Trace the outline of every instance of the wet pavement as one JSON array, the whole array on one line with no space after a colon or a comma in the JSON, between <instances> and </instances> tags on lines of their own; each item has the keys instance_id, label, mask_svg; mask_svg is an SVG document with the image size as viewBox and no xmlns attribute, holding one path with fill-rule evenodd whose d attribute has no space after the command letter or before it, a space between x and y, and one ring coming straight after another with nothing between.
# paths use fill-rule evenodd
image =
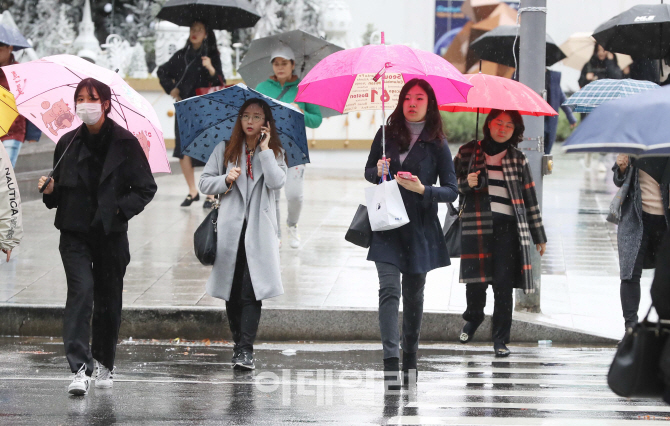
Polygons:
<instances>
[{"instance_id":1,"label":"wet pavement","mask_svg":"<svg viewBox=\"0 0 670 426\"><path fill-rule=\"evenodd\" d=\"M543 263L542 314L514 313L518 319L548 323L619 339L624 332L620 310L616 228L604 220L608 205L616 191L611 181L611 173L583 169L579 156L560 154L556 148L554 174L545 178L543 215L549 241ZM352 245L343 239L358 204L364 202L364 188L369 185L361 176L368 152L358 151L313 151L306 173L304 209L300 222L301 247L292 250L285 239L281 253L282 273L285 295L264 302L264 306L282 308L314 308L377 309L378 282L374 265L366 260L367 251ZM192 244L193 232L207 214L197 202L189 208L178 207L187 192L182 175L157 177L158 193L144 212L130 222L131 261L126 275L123 305L142 307L171 306L224 306L223 301L205 295L204 285L210 268L201 266L193 254ZM24 202L24 240L9 263L0 263L0 303L51 305L64 305L66 293L65 277L58 251L59 233L53 226L54 211L48 211L40 201ZM451 266L428 273L425 298L425 311L462 312L465 306L464 286L458 282L458 260ZM648 307L651 275L645 271L642 282L642 312ZM286 213L286 199L282 197L283 221ZM492 313L492 303L488 303L486 314Z\"/></svg>"},{"instance_id":2,"label":"wet pavement","mask_svg":"<svg viewBox=\"0 0 670 426\"><path fill-rule=\"evenodd\" d=\"M328 424L547 425L626 425L670 420L670 407L657 400L619 398L608 389L605 376L614 351L610 348L509 346L513 353L508 359L495 359L489 345L426 344L420 348L418 361L419 381L416 387L385 394L380 364L382 355L379 343L338 344L280 343L258 343L255 349L257 371L239 374L230 368L231 346L226 342L122 341L117 350L117 373L113 389L92 389L86 397L70 397L66 389L71 379L60 341L37 338L0 338L0 423L13 425L198 424L263 425L286 424Z\"/></svg>"}]
</instances>

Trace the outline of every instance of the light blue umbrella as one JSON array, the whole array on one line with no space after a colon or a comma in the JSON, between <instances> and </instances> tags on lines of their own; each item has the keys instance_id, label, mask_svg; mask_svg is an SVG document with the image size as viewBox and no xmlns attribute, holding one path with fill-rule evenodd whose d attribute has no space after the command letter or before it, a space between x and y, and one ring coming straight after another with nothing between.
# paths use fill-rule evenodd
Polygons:
<instances>
[{"instance_id":1,"label":"light blue umbrella","mask_svg":"<svg viewBox=\"0 0 670 426\"><path fill-rule=\"evenodd\" d=\"M588 84L568 98L563 104L576 112L585 113L589 113L604 102L629 96L649 90L658 89L660 86L652 82L629 79L604 79L594 81Z\"/></svg>"},{"instance_id":2,"label":"light blue umbrella","mask_svg":"<svg viewBox=\"0 0 670 426\"><path fill-rule=\"evenodd\" d=\"M240 112L240 108L248 99L259 98L265 101L270 107L280 139L282 146L286 152L287 163L289 167L309 163L309 157L303 113L292 105L278 101L249 88L243 84L239 84L205 95L193 97L179 102L175 104L182 152L191 157L206 162L215 148L219 143L230 139L236 121Z\"/></svg>"},{"instance_id":3,"label":"light blue umbrella","mask_svg":"<svg viewBox=\"0 0 670 426\"><path fill-rule=\"evenodd\" d=\"M13 46L13 50L16 51L31 47L29 43L26 39L20 32L18 28L12 19L10 14L8 11L4 11L0 17L0 43L11 46Z\"/></svg>"},{"instance_id":4,"label":"light blue umbrella","mask_svg":"<svg viewBox=\"0 0 670 426\"><path fill-rule=\"evenodd\" d=\"M613 100L603 104L597 108L585 119L581 123L563 145L563 150L568 153L583 152L622 153L637 156L670 155L670 87L654 89L625 98Z\"/></svg>"}]
</instances>

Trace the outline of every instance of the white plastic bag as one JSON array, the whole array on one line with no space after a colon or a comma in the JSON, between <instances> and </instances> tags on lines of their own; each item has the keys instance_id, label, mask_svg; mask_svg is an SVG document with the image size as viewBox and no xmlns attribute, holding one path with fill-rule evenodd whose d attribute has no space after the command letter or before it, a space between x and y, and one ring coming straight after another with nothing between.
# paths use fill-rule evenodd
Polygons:
<instances>
[{"instance_id":1,"label":"white plastic bag","mask_svg":"<svg viewBox=\"0 0 670 426\"><path fill-rule=\"evenodd\" d=\"M394 179L389 181L385 181L378 185L372 187L366 188L365 192L369 218L372 231L384 231L397 228L409 223L409 219L404 204L397 182Z\"/></svg>"}]
</instances>

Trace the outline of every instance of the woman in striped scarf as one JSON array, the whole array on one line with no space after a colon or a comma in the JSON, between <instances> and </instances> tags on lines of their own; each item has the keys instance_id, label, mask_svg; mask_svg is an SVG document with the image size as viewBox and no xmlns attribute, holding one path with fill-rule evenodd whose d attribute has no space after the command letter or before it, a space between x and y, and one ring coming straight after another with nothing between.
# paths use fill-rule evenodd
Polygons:
<instances>
[{"instance_id":1,"label":"woman in striped scarf","mask_svg":"<svg viewBox=\"0 0 670 426\"><path fill-rule=\"evenodd\" d=\"M494 313L492 319L492 337L495 355L499 357L507 357L510 353L506 345L510 340L513 305L513 288L522 288L528 293L534 292L531 262L531 238L540 254L544 254L546 247L546 238L532 178L526 156L516 147L522 139L525 128L521 115L516 111L491 110L483 127L484 137L482 141L472 141L462 146L454 160L461 200L464 204L462 219L462 249L460 271L460 282L466 283L467 310L462 314L466 322L460 335L460 342L468 343L483 320L487 285L492 284L495 300Z\"/></svg>"}]
</instances>

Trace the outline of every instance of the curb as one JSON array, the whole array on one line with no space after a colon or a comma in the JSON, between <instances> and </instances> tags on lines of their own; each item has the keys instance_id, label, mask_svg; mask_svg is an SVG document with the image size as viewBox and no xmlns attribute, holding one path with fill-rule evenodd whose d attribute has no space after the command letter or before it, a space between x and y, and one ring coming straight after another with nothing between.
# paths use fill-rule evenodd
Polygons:
<instances>
[{"instance_id":1,"label":"curb","mask_svg":"<svg viewBox=\"0 0 670 426\"><path fill-rule=\"evenodd\" d=\"M307 340L332 341L379 340L378 312L374 310L264 308L257 338L266 341L284 341ZM120 337L132 337L142 339L173 339L177 337L190 340L210 339L214 340L231 339L225 309L214 307L125 307L123 311ZM21 336L62 336L62 322L64 306L54 305L23 305L0 303L0 335ZM575 330L542 323L513 319L512 342L536 342L540 340L551 340L555 343L580 344L616 344L616 340ZM460 313L424 312L420 338L425 341L448 342L457 341L463 322ZM491 333L490 320L488 316L472 340L482 342L489 342ZM402 313L398 321L402 325Z\"/></svg>"}]
</instances>

